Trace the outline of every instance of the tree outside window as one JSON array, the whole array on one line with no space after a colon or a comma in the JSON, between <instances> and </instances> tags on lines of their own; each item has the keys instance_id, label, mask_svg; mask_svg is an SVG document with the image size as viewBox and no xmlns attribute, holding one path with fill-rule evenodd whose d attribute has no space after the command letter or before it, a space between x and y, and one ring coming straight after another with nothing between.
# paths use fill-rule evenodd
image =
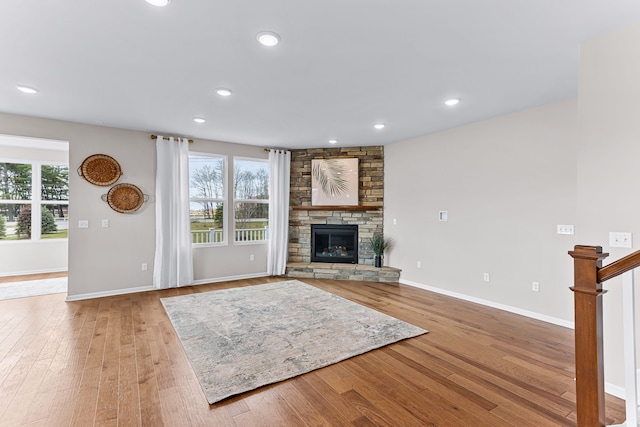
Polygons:
<instances>
[{"instance_id":1,"label":"tree outside window","mask_svg":"<svg viewBox=\"0 0 640 427\"><path fill-rule=\"evenodd\" d=\"M26 239L30 238L30 234L28 235L18 228L18 219L22 211L26 209L30 209L30 205L32 188L32 164L10 163L0 163L0 214L3 218L2 225L3 229L0 232L3 236L3 240L13 240ZM28 218L30 222L30 214Z\"/></svg>"},{"instance_id":2,"label":"tree outside window","mask_svg":"<svg viewBox=\"0 0 640 427\"><path fill-rule=\"evenodd\" d=\"M43 165L41 171L41 199L43 204L41 208L42 216L42 238L66 238L68 233L68 209L69 191L68 187L69 171L68 166ZM55 227L50 225L50 219L52 219Z\"/></svg>"},{"instance_id":3,"label":"tree outside window","mask_svg":"<svg viewBox=\"0 0 640 427\"><path fill-rule=\"evenodd\" d=\"M252 159L234 159L234 212L235 242L262 241L268 239L269 177L269 165L267 161Z\"/></svg>"},{"instance_id":4,"label":"tree outside window","mask_svg":"<svg viewBox=\"0 0 640 427\"><path fill-rule=\"evenodd\" d=\"M197 154L190 154L189 159L189 186L190 208L190 220L193 243L200 244L217 244L225 242L224 224L225 188L225 157L215 155Z\"/></svg>"},{"instance_id":5,"label":"tree outside window","mask_svg":"<svg viewBox=\"0 0 640 427\"><path fill-rule=\"evenodd\" d=\"M15 163L5 162L0 164L0 239L4 241L49 238L67 238L68 222L68 165L41 165L37 163ZM32 211L36 213L40 224L35 228L32 217Z\"/></svg>"}]
</instances>

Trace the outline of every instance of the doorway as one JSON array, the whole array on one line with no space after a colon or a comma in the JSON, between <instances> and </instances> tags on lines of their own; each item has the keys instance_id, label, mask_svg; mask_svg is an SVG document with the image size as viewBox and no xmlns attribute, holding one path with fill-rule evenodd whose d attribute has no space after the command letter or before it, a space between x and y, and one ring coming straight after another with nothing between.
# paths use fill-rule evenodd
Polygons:
<instances>
[{"instance_id":1,"label":"doorway","mask_svg":"<svg viewBox=\"0 0 640 427\"><path fill-rule=\"evenodd\" d=\"M0 285L5 288L17 287L19 283L24 283L25 296L33 294L43 284L39 280L53 281L51 286L58 292L61 281L66 285L66 274L68 266L69 162L69 143L65 141L7 135L0 135L0 260ZM37 278L42 274L52 274L57 277ZM49 293L45 286L41 292Z\"/></svg>"}]
</instances>

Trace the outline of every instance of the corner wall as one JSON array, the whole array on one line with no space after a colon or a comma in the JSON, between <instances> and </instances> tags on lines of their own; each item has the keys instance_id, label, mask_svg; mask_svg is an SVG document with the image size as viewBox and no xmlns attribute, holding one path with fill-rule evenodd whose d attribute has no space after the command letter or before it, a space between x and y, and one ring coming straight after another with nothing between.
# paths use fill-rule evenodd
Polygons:
<instances>
[{"instance_id":1,"label":"corner wall","mask_svg":"<svg viewBox=\"0 0 640 427\"><path fill-rule=\"evenodd\" d=\"M388 256L390 264L402 270L401 282L422 285L556 319L561 323L571 323L573 319L573 297L568 288L572 282L572 259L566 254L576 243L575 236L556 234L556 224L576 224L576 161L575 157L577 100L569 100L385 146L385 233L397 243ZM448 222L439 221L439 211L448 211ZM539 282L540 292L532 292L533 281ZM490 282L483 281L483 273L490 273Z\"/></svg>"}]
</instances>

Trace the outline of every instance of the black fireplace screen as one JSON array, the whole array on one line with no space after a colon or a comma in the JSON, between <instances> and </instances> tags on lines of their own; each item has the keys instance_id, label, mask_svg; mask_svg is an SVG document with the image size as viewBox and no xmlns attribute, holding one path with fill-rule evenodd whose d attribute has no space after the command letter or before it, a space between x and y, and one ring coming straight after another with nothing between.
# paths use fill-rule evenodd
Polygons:
<instances>
[{"instance_id":1,"label":"black fireplace screen","mask_svg":"<svg viewBox=\"0 0 640 427\"><path fill-rule=\"evenodd\" d=\"M341 263L352 263L357 264L358 260L358 225L312 225L311 228L311 262Z\"/></svg>"}]
</instances>

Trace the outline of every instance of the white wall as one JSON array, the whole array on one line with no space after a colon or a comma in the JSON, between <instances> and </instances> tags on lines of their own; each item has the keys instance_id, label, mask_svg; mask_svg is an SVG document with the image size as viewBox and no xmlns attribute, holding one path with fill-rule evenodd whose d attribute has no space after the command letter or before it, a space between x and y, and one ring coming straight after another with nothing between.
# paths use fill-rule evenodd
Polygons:
<instances>
[{"instance_id":1,"label":"white wall","mask_svg":"<svg viewBox=\"0 0 640 427\"><path fill-rule=\"evenodd\" d=\"M576 126L576 99L565 101L390 145L385 148L385 234L396 242L388 257L389 264L402 269L402 280L433 287L569 322L573 320L572 295L568 288L572 282L572 259L566 254L575 244L574 236L556 234L556 224L576 224L576 171L575 148ZM448 222L439 221L438 212L448 211ZM540 282L540 292L532 292L532 281ZM490 283L482 281L484 272L490 273ZM419 260L423 268L416 268Z\"/></svg>"},{"instance_id":2,"label":"white wall","mask_svg":"<svg viewBox=\"0 0 640 427\"><path fill-rule=\"evenodd\" d=\"M69 141L70 193L70 220L68 260L69 282L69 298L111 294L151 286L155 243L155 214L154 210L155 174L155 142L149 139L149 133L0 113L0 134L36 137ZM152 197L138 212L131 214L121 214L114 211L100 197L107 192L109 187L98 187L87 182L75 172L86 157L98 153L107 154L115 158L120 164L124 174L118 182L135 184ZM266 271L266 245L243 246L230 244L226 247L197 249L194 254L195 280L199 282L258 274ZM266 158L266 153L259 147L200 140L193 144L193 150L248 157ZM80 219L90 221L90 229L78 229L77 224ZM101 219L109 219L110 228L100 228ZM148 271L141 271L141 263L148 263ZM254 253L256 260L252 262L248 261L250 253Z\"/></svg>"},{"instance_id":3,"label":"white wall","mask_svg":"<svg viewBox=\"0 0 640 427\"><path fill-rule=\"evenodd\" d=\"M640 24L584 44L581 53L578 112L579 122L578 152L578 226L580 230L580 243L603 246L603 251L611 254L603 264L609 263L640 248L640 37ZM621 278L616 278L603 284L610 291L604 295L605 381L624 387L621 328ZM608 233L612 231L632 232L635 241L633 249L609 248ZM636 271L636 283L640 280Z\"/></svg>"},{"instance_id":4,"label":"white wall","mask_svg":"<svg viewBox=\"0 0 640 427\"><path fill-rule=\"evenodd\" d=\"M0 240L0 276L18 275L32 273L59 271L66 271L68 260L68 239L45 239L37 241L26 240L14 241L8 241ZM44 146L47 142L35 141L22 138L12 138L0 134L0 161L11 161L15 162L36 160L45 162L68 163L68 151L39 149L31 148L30 145Z\"/></svg>"}]
</instances>

